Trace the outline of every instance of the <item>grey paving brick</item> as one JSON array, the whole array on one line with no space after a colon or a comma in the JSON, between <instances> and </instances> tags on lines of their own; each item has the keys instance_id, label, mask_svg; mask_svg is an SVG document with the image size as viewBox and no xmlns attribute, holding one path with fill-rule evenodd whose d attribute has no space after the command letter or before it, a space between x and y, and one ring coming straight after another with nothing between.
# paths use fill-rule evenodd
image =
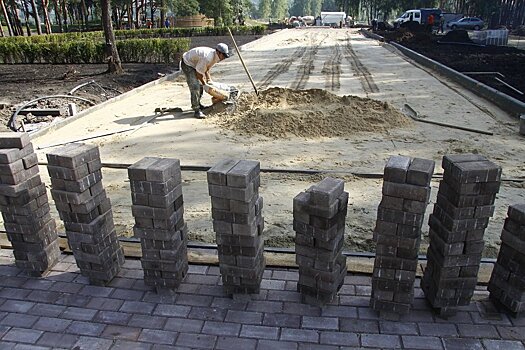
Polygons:
<instances>
[{"instance_id":1,"label":"grey paving brick","mask_svg":"<svg viewBox=\"0 0 525 350\"><path fill-rule=\"evenodd\" d=\"M174 317L187 317L191 310L191 307L187 306L177 305L157 305L154 311L153 310L153 315L163 316Z\"/></svg>"},{"instance_id":2,"label":"grey paving brick","mask_svg":"<svg viewBox=\"0 0 525 350\"><path fill-rule=\"evenodd\" d=\"M177 288L177 292L183 294L198 294L200 289L200 286L196 284L187 284L183 283Z\"/></svg>"},{"instance_id":3,"label":"grey paving brick","mask_svg":"<svg viewBox=\"0 0 525 350\"><path fill-rule=\"evenodd\" d=\"M7 300L1 305L0 306L0 311L15 312L21 313L25 313L32 308L35 304L36 303L23 301L15 300Z\"/></svg>"},{"instance_id":4,"label":"grey paving brick","mask_svg":"<svg viewBox=\"0 0 525 350\"><path fill-rule=\"evenodd\" d=\"M67 307L66 306L49 304L37 303L26 313L38 316L55 317L59 316Z\"/></svg>"},{"instance_id":5,"label":"grey paving brick","mask_svg":"<svg viewBox=\"0 0 525 350\"><path fill-rule=\"evenodd\" d=\"M0 324L7 326L16 327L27 328L31 328L35 322L39 319L37 318L39 317L30 315L14 313L9 313L8 315L3 318L0 322Z\"/></svg>"},{"instance_id":6,"label":"grey paving brick","mask_svg":"<svg viewBox=\"0 0 525 350\"><path fill-rule=\"evenodd\" d=\"M14 348L14 350L49 350L49 348L42 346L30 344L16 344Z\"/></svg>"},{"instance_id":7,"label":"grey paving brick","mask_svg":"<svg viewBox=\"0 0 525 350\"><path fill-rule=\"evenodd\" d=\"M283 302L255 300L257 301L250 301L246 307L246 310L249 311L266 312L270 313L271 312L278 313L283 311Z\"/></svg>"},{"instance_id":8,"label":"grey paving brick","mask_svg":"<svg viewBox=\"0 0 525 350\"><path fill-rule=\"evenodd\" d=\"M205 334L214 335L234 336L238 336L241 328L241 325L237 323L209 321L205 321L204 325L201 332Z\"/></svg>"},{"instance_id":9,"label":"grey paving brick","mask_svg":"<svg viewBox=\"0 0 525 350\"><path fill-rule=\"evenodd\" d=\"M257 345L257 340L248 338L230 337L221 336L217 338L217 342L215 348L215 349L220 350L247 350L256 349Z\"/></svg>"},{"instance_id":10,"label":"grey paving brick","mask_svg":"<svg viewBox=\"0 0 525 350\"><path fill-rule=\"evenodd\" d=\"M370 320L348 319L340 318L340 330L342 331L360 333L379 333L379 325L378 321Z\"/></svg>"},{"instance_id":11,"label":"grey paving brick","mask_svg":"<svg viewBox=\"0 0 525 350\"><path fill-rule=\"evenodd\" d=\"M43 279L39 279L29 278L22 286L22 288L34 290L49 290L56 282Z\"/></svg>"},{"instance_id":12,"label":"grey paving brick","mask_svg":"<svg viewBox=\"0 0 525 350\"><path fill-rule=\"evenodd\" d=\"M293 328L300 328L301 324L301 316L297 315L282 314L270 313L265 313L263 320L263 325L270 326L282 327Z\"/></svg>"},{"instance_id":13,"label":"grey paving brick","mask_svg":"<svg viewBox=\"0 0 525 350\"><path fill-rule=\"evenodd\" d=\"M370 297L363 297L352 295L339 295L339 301L340 305L349 306L361 307L365 307L369 305L370 301Z\"/></svg>"},{"instance_id":14,"label":"grey paving brick","mask_svg":"<svg viewBox=\"0 0 525 350\"><path fill-rule=\"evenodd\" d=\"M322 331L320 334L320 343L323 344L329 345L352 346L359 346L359 338L357 333L343 332Z\"/></svg>"},{"instance_id":15,"label":"grey paving brick","mask_svg":"<svg viewBox=\"0 0 525 350\"><path fill-rule=\"evenodd\" d=\"M395 321L397 322L387 321L380 321L379 324L380 329L380 333L385 334L408 335L417 335L418 331L417 324L412 322L403 322Z\"/></svg>"},{"instance_id":16,"label":"grey paving brick","mask_svg":"<svg viewBox=\"0 0 525 350\"><path fill-rule=\"evenodd\" d=\"M470 338L443 338L444 346L445 350L463 350L467 349L472 350L482 350L483 346L479 340Z\"/></svg>"},{"instance_id":17,"label":"grey paving brick","mask_svg":"<svg viewBox=\"0 0 525 350\"><path fill-rule=\"evenodd\" d=\"M133 341L121 340L116 340L113 345L111 349L112 350L149 350L151 349L153 345L152 344Z\"/></svg>"},{"instance_id":18,"label":"grey paving brick","mask_svg":"<svg viewBox=\"0 0 525 350\"><path fill-rule=\"evenodd\" d=\"M372 347L387 348L391 349L396 348L401 348L401 345L399 336L393 335L371 334L361 334L361 345L365 347Z\"/></svg>"},{"instance_id":19,"label":"grey paving brick","mask_svg":"<svg viewBox=\"0 0 525 350\"><path fill-rule=\"evenodd\" d=\"M376 311L372 309L367 306L368 307L358 307L358 317L359 319L368 320L376 320L380 319L379 315Z\"/></svg>"},{"instance_id":20,"label":"grey paving brick","mask_svg":"<svg viewBox=\"0 0 525 350\"><path fill-rule=\"evenodd\" d=\"M190 274L185 277L184 283L192 284L207 285L216 285L219 281L219 276L209 275L202 275Z\"/></svg>"},{"instance_id":21,"label":"grey paving brick","mask_svg":"<svg viewBox=\"0 0 525 350\"><path fill-rule=\"evenodd\" d=\"M330 305L326 305L322 308L321 312L321 316L326 317L330 317L330 316L334 317L357 318L357 308L355 307L350 306Z\"/></svg>"},{"instance_id":22,"label":"grey paving brick","mask_svg":"<svg viewBox=\"0 0 525 350\"><path fill-rule=\"evenodd\" d=\"M188 317L194 319L207 320L220 321L224 320L227 312L227 310L218 308L193 307L192 307Z\"/></svg>"},{"instance_id":23,"label":"grey paving brick","mask_svg":"<svg viewBox=\"0 0 525 350\"><path fill-rule=\"evenodd\" d=\"M123 300L110 298L96 297L92 297L86 306L88 308L107 311L118 311L124 302Z\"/></svg>"},{"instance_id":24,"label":"grey paving brick","mask_svg":"<svg viewBox=\"0 0 525 350\"><path fill-rule=\"evenodd\" d=\"M195 274L206 275L208 271L209 266L205 265L199 265L189 264L188 267L188 274Z\"/></svg>"},{"instance_id":25,"label":"grey paving brick","mask_svg":"<svg viewBox=\"0 0 525 350\"><path fill-rule=\"evenodd\" d=\"M0 341L0 349L5 350L9 350L14 349L14 348L17 344L18 343L4 341Z\"/></svg>"},{"instance_id":26,"label":"grey paving brick","mask_svg":"<svg viewBox=\"0 0 525 350\"><path fill-rule=\"evenodd\" d=\"M132 314L127 326L138 327L142 327L146 326L152 329L163 329L166 323L167 317L136 314Z\"/></svg>"},{"instance_id":27,"label":"grey paving brick","mask_svg":"<svg viewBox=\"0 0 525 350\"><path fill-rule=\"evenodd\" d=\"M371 286L367 285L356 285L355 287L356 295L359 296L370 296L371 294Z\"/></svg>"},{"instance_id":28,"label":"grey paving brick","mask_svg":"<svg viewBox=\"0 0 525 350\"><path fill-rule=\"evenodd\" d=\"M60 297L60 293L55 291L44 291L36 290L38 291L33 291L27 296L26 300L36 302L49 303L53 303Z\"/></svg>"},{"instance_id":29,"label":"grey paving brick","mask_svg":"<svg viewBox=\"0 0 525 350\"><path fill-rule=\"evenodd\" d=\"M117 276L118 277L113 278L107 286L114 288L131 289L136 280L134 279L129 278L125 278Z\"/></svg>"},{"instance_id":30,"label":"grey paving brick","mask_svg":"<svg viewBox=\"0 0 525 350\"><path fill-rule=\"evenodd\" d=\"M83 350L94 349L101 350L105 350L110 349L113 344L113 341L108 339L98 338L86 336L81 336L75 344L74 343L73 349Z\"/></svg>"},{"instance_id":31,"label":"grey paving brick","mask_svg":"<svg viewBox=\"0 0 525 350\"><path fill-rule=\"evenodd\" d=\"M228 310L226 316L225 321L246 324L251 324L260 325L262 324L263 314L259 312L243 311L232 310Z\"/></svg>"},{"instance_id":32,"label":"grey paving brick","mask_svg":"<svg viewBox=\"0 0 525 350\"><path fill-rule=\"evenodd\" d=\"M518 340L525 341L525 327L514 327L500 326L496 326L497 329L502 339L514 340Z\"/></svg>"},{"instance_id":33,"label":"grey paving brick","mask_svg":"<svg viewBox=\"0 0 525 350\"><path fill-rule=\"evenodd\" d=\"M67 329L68 333L79 335L94 336L99 336L102 332L106 325L97 323L89 322L77 321L73 321Z\"/></svg>"},{"instance_id":34,"label":"grey paving brick","mask_svg":"<svg viewBox=\"0 0 525 350\"><path fill-rule=\"evenodd\" d=\"M5 298L16 300L25 300L27 296L31 293L31 290L26 290L18 288L4 287L0 292L0 297Z\"/></svg>"},{"instance_id":35,"label":"grey paving brick","mask_svg":"<svg viewBox=\"0 0 525 350\"><path fill-rule=\"evenodd\" d=\"M339 321L337 317L322 317L302 316L302 328L316 329L325 330L338 330L339 326Z\"/></svg>"},{"instance_id":36,"label":"grey paving brick","mask_svg":"<svg viewBox=\"0 0 525 350\"><path fill-rule=\"evenodd\" d=\"M183 294L182 294L177 297L177 304L182 305L197 306L201 306L206 307L211 305L213 298L212 296L195 295Z\"/></svg>"},{"instance_id":37,"label":"grey paving brick","mask_svg":"<svg viewBox=\"0 0 525 350\"><path fill-rule=\"evenodd\" d=\"M525 347L522 342L518 341L501 340L497 339L484 339L483 338L482 343L485 347L486 350L521 350L525 349Z\"/></svg>"},{"instance_id":38,"label":"grey paving brick","mask_svg":"<svg viewBox=\"0 0 525 350\"><path fill-rule=\"evenodd\" d=\"M339 346L331 345L327 345L308 343L298 343L298 345L299 349L303 350L339 350L340 348Z\"/></svg>"},{"instance_id":39,"label":"grey paving brick","mask_svg":"<svg viewBox=\"0 0 525 350\"><path fill-rule=\"evenodd\" d=\"M90 300L90 298L86 296L82 296L77 294L63 294L62 296L58 298L55 304L76 307L83 307L87 305Z\"/></svg>"},{"instance_id":40,"label":"grey paving brick","mask_svg":"<svg viewBox=\"0 0 525 350\"><path fill-rule=\"evenodd\" d=\"M171 345L174 344L175 339L179 333L174 332L166 331L155 329L142 329L141 333L138 339L139 341L158 344L167 344Z\"/></svg>"},{"instance_id":41,"label":"grey paving brick","mask_svg":"<svg viewBox=\"0 0 525 350\"><path fill-rule=\"evenodd\" d=\"M457 325L460 337L465 337L488 338L499 338L498 332L494 326L490 325L479 325L461 324Z\"/></svg>"},{"instance_id":42,"label":"grey paving brick","mask_svg":"<svg viewBox=\"0 0 525 350\"><path fill-rule=\"evenodd\" d=\"M511 326L513 325L511 321L507 315L502 313L498 314L499 319L495 319L494 315L491 314L490 317L483 318L482 314L478 312L471 312L470 315L474 324L483 324L500 325L504 325Z\"/></svg>"},{"instance_id":43,"label":"grey paving brick","mask_svg":"<svg viewBox=\"0 0 525 350\"><path fill-rule=\"evenodd\" d=\"M217 297L225 297L226 295L224 291L224 289L222 285L200 285L198 289L199 293L199 294L208 296ZM255 294L251 296L255 298L265 293L264 289L263 291L262 289L259 295Z\"/></svg>"},{"instance_id":44,"label":"grey paving brick","mask_svg":"<svg viewBox=\"0 0 525 350\"><path fill-rule=\"evenodd\" d=\"M112 298L118 299L122 299L126 301L139 301L143 298L144 294L144 291L127 289L118 288L117 287L111 295Z\"/></svg>"},{"instance_id":45,"label":"grey paving brick","mask_svg":"<svg viewBox=\"0 0 525 350\"><path fill-rule=\"evenodd\" d=\"M278 327L261 326L255 325L242 325L240 336L243 337L261 339L271 339L275 340L278 339L279 329Z\"/></svg>"},{"instance_id":46,"label":"grey paving brick","mask_svg":"<svg viewBox=\"0 0 525 350\"><path fill-rule=\"evenodd\" d=\"M316 330L299 329L291 328L282 328L281 331L280 340L289 341L303 342L307 342L318 343L319 341L319 332Z\"/></svg>"},{"instance_id":47,"label":"grey paving brick","mask_svg":"<svg viewBox=\"0 0 525 350\"><path fill-rule=\"evenodd\" d=\"M205 321L191 319L170 317L165 324L164 329L166 330L179 332L192 333L198 333L201 331Z\"/></svg>"},{"instance_id":48,"label":"grey paving brick","mask_svg":"<svg viewBox=\"0 0 525 350\"><path fill-rule=\"evenodd\" d=\"M91 321L97 312L97 311L98 310L73 307L69 307L62 313L61 317L64 318L73 320L84 321Z\"/></svg>"},{"instance_id":49,"label":"grey paving brick","mask_svg":"<svg viewBox=\"0 0 525 350\"><path fill-rule=\"evenodd\" d=\"M141 331L141 328L116 325L107 325L101 335L101 337L113 339L117 339L135 341L138 337Z\"/></svg>"},{"instance_id":50,"label":"grey paving brick","mask_svg":"<svg viewBox=\"0 0 525 350\"><path fill-rule=\"evenodd\" d=\"M309 304L295 303L284 303L283 312L285 313L298 315L305 316L320 316L321 314L321 308L317 306L307 305Z\"/></svg>"},{"instance_id":51,"label":"grey paving brick","mask_svg":"<svg viewBox=\"0 0 525 350\"><path fill-rule=\"evenodd\" d=\"M227 297L228 298L220 297L214 297L212 302L211 307L215 307L222 308L230 310L245 310L247 306L248 302L249 301L235 300L234 299Z\"/></svg>"},{"instance_id":52,"label":"grey paving brick","mask_svg":"<svg viewBox=\"0 0 525 350\"><path fill-rule=\"evenodd\" d=\"M285 281L283 280L275 280L263 279L261 282L261 288L265 289L274 290L284 290L285 286Z\"/></svg>"},{"instance_id":53,"label":"grey paving brick","mask_svg":"<svg viewBox=\"0 0 525 350\"><path fill-rule=\"evenodd\" d=\"M103 323L117 325L126 325L131 317L131 314L122 312L104 311L99 311L95 316L92 321Z\"/></svg>"},{"instance_id":54,"label":"grey paving brick","mask_svg":"<svg viewBox=\"0 0 525 350\"><path fill-rule=\"evenodd\" d=\"M4 341L10 341L15 342L35 344L44 332L38 330L18 328L14 327L7 332L2 339Z\"/></svg>"},{"instance_id":55,"label":"grey paving brick","mask_svg":"<svg viewBox=\"0 0 525 350\"><path fill-rule=\"evenodd\" d=\"M283 270L273 270L272 277L272 279L276 280L293 281L298 281L299 277L299 275L297 271Z\"/></svg>"},{"instance_id":56,"label":"grey paving brick","mask_svg":"<svg viewBox=\"0 0 525 350\"><path fill-rule=\"evenodd\" d=\"M438 336L445 337L443 336L453 337L458 335L457 328L455 324L435 323L418 323L419 331L422 336Z\"/></svg>"},{"instance_id":57,"label":"grey paving brick","mask_svg":"<svg viewBox=\"0 0 525 350\"><path fill-rule=\"evenodd\" d=\"M272 340L260 340L258 341L257 350L297 350L298 348L298 343L296 342L274 341Z\"/></svg>"},{"instance_id":58,"label":"grey paving brick","mask_svg":"<svg viewBox=\"0 0 525 350\"><path fill-rule=\"evenodd\" d=\"M2 325L0 325L0 338L2 338L5 334L6 333L11 329L11 327Z\"/></svg>"},{"instance_id":59,"label":"grey paving brick","mask_svg":"<svg viewBox=\"0 0 525 350\"><path fill-rule=\"evenodd\" d=\"M126 312L138 314L151 314L157 304L138 301L124 301L124 302L119 311L124 312Z\"/></svg>"},{"instance_id":60,"label":"grey paving brick","mask_svg":"<svg viewBox=\"0 0 525 350\"><path fill-rule=\"evenodd\" d=\"M297 291L279 290L270 290L269 289L267 298L270 302L271 301L294 302L297 303L301 302L301 295Z\"/></svg>"},{"instance_id":61,"label":"grey paving brick","mask_svg":"<svg viewBox=\"0 0 525 350\"><path fill-rule=\"evenodd\" d=\"M36 323L34 324L32 328L39 330L50 332L60 332L58 333L64 332L69 325L73 321L59 318L47 317L40 317Z\"/></svg>"},{"instance_id":62,"label":"grey paving brick","mask_svg":"<svg viewBox=\"0 0 525 350\"><path fill-rule=\"evenodd\" d=\"M49 332L44 332L37 342L38 345L48 346L54 348L61 348L59 347L71 349L78 340L79 336L68 334Z\"/></svg>"},{"instance_id":63,"label":"grey paving brick","mask_svg":"<svg viewBox=\"0 0 525 350\"><path fill-rule=\"evenodd\" d=\"M434 322L434 319L433 314L431 311L430 313L428 309L426 310L412 310L409 314L404 316L402 321L413 322Z\"/></svg>"},{"instance_id":64,"label":"grey paving brick","mask_svg":"<svg viewBox=\"0 0 525 350\"><path fill-rule=\"evenodd\" d=\"M187 333L180 333L176 341L176 345L181 346L186 346L194 348L209 349L213 349L216 342L217 337L212 335L201 334Z\"/></svg>"},{"instance_id":65,"label":"grey paving brick","mask_svg":"<svg viewBox=\"0 0 525 350\"><path fill-rule=\"evenodd\" d=\"M74 293L76 294L79 290L83 288L83 284L69 283L59 281L54 284L50 289L50 291L58 291L64 293Z\"/></svg>"},{"instance_id":66,"label":"grey paving brick","mask_svg":"<svg viewBox=\"0 0 525 350\"><path fill-rule=\"evenodd\" d=\"M87 285L78 292L79 295L82 295L94 297L108 297L113 293L114 289L109 287L104 287L89 285Z\"/></svg>"},{"instance_id":67,"label":"grey paving brick","mask_svg":"<svg viewBox=\"0 0 525 350\"><path fill-rule=\"evenodd\" d=\"M416 349L440 350L444 348L443 347L441 339L437 337L423 336L404 335L400 338L402 338L403 348Z\"/></svg>"},{"instance_id":68,"label":"grey paving brick","mask_svg":"<svg viewBox=\"0 0 525 350\"><path fill-rule=\"evenodd\" d=\"M153 344L152 349L153 350L192 350L191 348L187 347L170 345L158 344Z\"/></svg>"}]
</instances>

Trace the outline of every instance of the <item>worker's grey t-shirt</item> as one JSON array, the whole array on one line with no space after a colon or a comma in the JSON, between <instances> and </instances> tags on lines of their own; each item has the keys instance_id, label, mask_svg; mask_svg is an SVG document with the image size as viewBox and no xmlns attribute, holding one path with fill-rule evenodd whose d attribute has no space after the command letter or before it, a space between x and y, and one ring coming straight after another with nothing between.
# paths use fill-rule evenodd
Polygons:
<instances>
[{"instance_id":1,"label":"worker's grey t-shirt","mask_svg":"<svg viewBox=\"0 0 525 350\"><path fill-rule=\"evenodd\" d=\"M203 75L210 70L212 66L216 63L220 61L215 49L207 47L197 47L190 50L183 54L183 60L185 64L196 69L197 72Z\"/></svg>"}]
</instances>

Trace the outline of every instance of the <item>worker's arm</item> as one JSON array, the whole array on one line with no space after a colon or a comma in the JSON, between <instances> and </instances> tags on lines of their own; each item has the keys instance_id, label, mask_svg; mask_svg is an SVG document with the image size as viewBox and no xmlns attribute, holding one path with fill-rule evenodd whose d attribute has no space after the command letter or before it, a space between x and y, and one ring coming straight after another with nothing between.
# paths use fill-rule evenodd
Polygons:
<instances>
[{"instance_id":1,"label":"worker's arm","mask_svg":"<svg viewBox=\"0 0 525 350\"><path fill-rule=\"evenodd\" d=\"M211 76L209 71L206 71L205 75L206 81L207 83L208 81L208 83L212 81Z\"/></svg>"},{"instance_id":2,"label":"worker's arm","mask_svg":"<svg viewBox=\"0 0 525 350\"><path fill-rule=\"evenodd\" d=\"M196 76L199 81L202 85L205 85L206 84L205 77L204 75L199 73L200 72L196 72Z\"/></svg>"}]
</instances>

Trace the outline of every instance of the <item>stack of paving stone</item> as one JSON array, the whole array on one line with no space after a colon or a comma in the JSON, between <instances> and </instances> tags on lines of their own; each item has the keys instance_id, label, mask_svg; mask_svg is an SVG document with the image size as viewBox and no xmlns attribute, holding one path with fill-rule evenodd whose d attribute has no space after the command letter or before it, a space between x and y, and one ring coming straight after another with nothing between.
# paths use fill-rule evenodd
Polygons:
<instances>
[{"instance_id":1,"label":"stack of paving stone","mask_svg":"<svg viewBox=\"0 0 525 350\"><path fill-rule=\"evenodd\" d=\"M341 179L327 178L297 195L293 202L293 226L296 233L295 242L296 262L299 267L299 280L296 288L301 293L302 301L309 304L321 306L331 302L343 284L346 273L346 258L343 254L344 231L348 200L348 192L344 192L344 183Z\"/></svg>"},{"instance_id":2,"label":"stack of paving stone","mask_svg":"<svg viewBox=\"0 0 525 350\"><path fill-rule=\"evenodd\" d=\"M421 229L431 190L430 183L435 165L434 161L418 158L413 159L403 156L391 156L384 169L383 196L378 208L377 222L374 232L374 238L376 242L376 252L372 282L372 291L370 305L374 310L379 311L382 317L391 318L397 318L403 314L407 314L410 310L414 295L414 286L421 236Z\"/></svg>"},{"instance_id":3,"label":"stack of paving stone","mask_svg":"<svg viewBox=\"0 0 525 350\"><path fill-rule=\"evenodd\" d=\"M429 302L444 317L454 315L457 311L457 306L464 306L469 304L477 282L477 277L484 244L483 237L485 229L494 211L494 202L500 186L501 176L501 168L481 155L468 154L444 156L442 164L444 171L443 179L440 183L437 200L429 220L429 237L430 245L427 251L427 266L424 273L421 286Z\"/></svg>"},{"instance_id":4,"label":"stack of paving stone","mask_svg":"<svg viewBox=\"0 0 525 350\"><path fill-rule=\"evenodd\" d=\"M41 182L38 165L38 160L28 135L24 133L10 133L0 133L0 206L8 239L12 245L14 253L16 266L35 276L40 276L48 271L58 260L60 253L55 221L51 218L45 184Z\"/></svg>"},{"instance_id":5,"label":"stack of paving stone","mask_svg":"<svg viewBox=\"0 0 525 350\"><path fill-rule=\"evenodd\" d=\"M517 204L509 206L508 215L503 228L501 236L501 245L497 261L494 267L488 287L490 293L490 297L500 303L517 316L525 309L525 268L525 204Z\"/></svg>"},{"instance_id":6,"label":"stack of paving stone","mask_svg":"<svg viewBox=\"0 0 525 350\"><path fill-rule=\"evenodd\" d=\"M144 270L144 284L158 288L177 288L184 278L188 270L187 247L187 227L183 219L184 210L183 205L180 162L178 159L146 157L129 167L128 172L132 194L132 212L135 219L134 232L136 237L140 237L142 250L142 266Z\"/></svg>"},{"instance_id":7,"label":"stack of paving stone","mask_svg":"<svg viewBox=\"0 0 525 350\"><path fill-rule=\"evenodd\" d=\"M216 235L216 239L218 247L220 271L225 292L230 295L259 293L261 281L265 266L264 252L264 241L262 235L264 224L262 213L263 202L258 191L260 184L260 163L256 161L226 159L213 166L207 174L209 193L211 197L213 225Z\"/></svg>"},{"instance_id":8,"label":"stack of paving stone","mask_svg":"<svg viewBox=\"0 0 525 350\"><path fill-rule=\"evenodd\" d=\"M89 278L90 283L97 285L105 285L115 277L124 261L123 251L118 241L114 225L110 201L107 197L102 182L101 164L98 146L74 143L47 154L48 164L48 171L51 179L52 187L51 193L60 216L64 223L69 246L73 253L81 274Z\"/></svg>"}]
</instances>

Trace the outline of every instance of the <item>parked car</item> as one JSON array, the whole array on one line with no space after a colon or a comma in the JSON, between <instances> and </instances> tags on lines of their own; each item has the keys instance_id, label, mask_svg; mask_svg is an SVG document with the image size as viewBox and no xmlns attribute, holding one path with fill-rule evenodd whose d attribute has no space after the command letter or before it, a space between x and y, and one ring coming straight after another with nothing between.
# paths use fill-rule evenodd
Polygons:
<instances>
[{"instance_id":1,"label":"parked car","mask_svg":"<svg viewBox=\"0 0 525 350\"><path fill-rule=\"evenodd\" d=\"M482 19L475 17L465 17L458 20L447 23L447 27L451 28L452 30L459 29L468 29L479 30L483 28L484 26L484 22Z\"/></svg>"}]
</instances>

